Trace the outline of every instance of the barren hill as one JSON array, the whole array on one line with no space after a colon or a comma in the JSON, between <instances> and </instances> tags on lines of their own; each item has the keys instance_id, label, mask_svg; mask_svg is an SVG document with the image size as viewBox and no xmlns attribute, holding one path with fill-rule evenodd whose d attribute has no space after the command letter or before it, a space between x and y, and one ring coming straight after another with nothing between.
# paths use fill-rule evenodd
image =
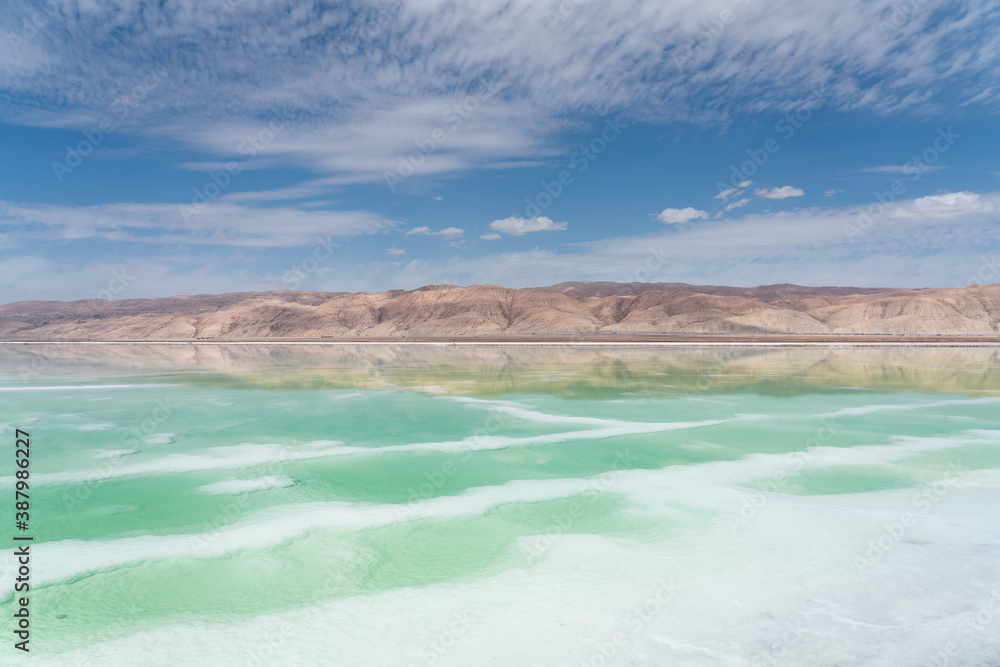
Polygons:
<instances>
[{"instance_id":1,"label":"barren hill","mask_svg":"<svg viewBox=\"0 0 1000 667\"><path fill-rule=\"evenodd\" d=\"M375 293L348 293L280 291L106 301L94 299L71 302L22 302L0 306L0 340L107 340L219 338L421 337L466 336L617 334L895 334L965 336L996 336L1000 330L1000 284L948 289L871 289L777 285L750 288L702 287L673 283L565 283L551 287L514 289L485 284L466 287L443 285Z\"/></svg>"}]
</instances>

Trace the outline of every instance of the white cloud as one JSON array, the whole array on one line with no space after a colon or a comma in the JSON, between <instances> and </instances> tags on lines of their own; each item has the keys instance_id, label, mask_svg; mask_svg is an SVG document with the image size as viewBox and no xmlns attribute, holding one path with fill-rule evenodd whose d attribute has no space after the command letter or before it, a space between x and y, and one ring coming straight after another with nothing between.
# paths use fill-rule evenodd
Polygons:
<instances>
[{"instance_id":1,"label":"white cloud","mask_svg":"<svg viewBox=\"0 0 1000 667\"><path fill-rule=\"evenodd\" d=\"M749 198L742 198L726 205L725 211L729 211L738 208L742 207L749 203L752 200Z\"/></svg>"},{"instance_id":2,"label":"white cloud","mask_svg":"<svg viewBox=\"0 0 1000 667\"><path fill-rule=\"evenodd\" d=\"M695 219L708 218L708 212L690 207L681 209L667 208L657 215L656 219L663 223L674 224L685 223Z\"/></svg>"},{"instance_id":3,"label":"white cloud","mask_svg":"<svg viewBox=\"0 0 1000 667\"><path fill-rule=\"evenodd\" d=\"M737 187L744 188L749 187L753 182L750 180L746 180L744 181L739 183Z\"/></svg>"},{"instance_id":4,"label":"white cloud","mask_svg":"<svg viewBox=\"0 0 1000 667\"><path fill-rule=\"evenodd\" d=\"M300 288L330 291L379 291L396 288L409 289L429 284L500 284L515 287L540 286L571 280L624 280L661 279L699 284L755 285L785 282L812 285L901 286L955 286L984 281L976 276L985 262L1000 253L1000 241L989 225L978 224L1000 203L1000 192L980 193L975 201L964 192L967 212L950 217L912 218L905 224L875 216L873 226L861 229L857 226L870 205L826 209L810 207L791 212L749 214L736 219L722 219L709 225L692 225L635 236L624 236L565 246L562 251L535 250L414 260L400 264L387 261L374 267L361 259L352 264L348 257L327 263L330 272L312 274ZM150 246L150 253L129 265L126 272L135 278L117 298L290 288L282 280L282 272L294 266L279 267L276 273L266 260L240 255L220 264L215 249L195 246L178 253L170 245ZM96 257L93 264L67 263L58 258L24 255L0 262L0 292L7 300L88 298L107 288L114 268ZM896 202L901 209L909 211L918 200ZM301 252L302 257L313 256L311 249Z\"/></svg>"},{"instance_id":5,"label":"white cloud","mask_svg":"<svg viewBox=\"0 0 1000 667\"><path fill-rule=\"evenodd\" d=\"M832 197L836 194L843 192L843 190L841 189L828 189L824 191L824 196L828 197Z\"/></svg>"},{"instance_id":6,"label":"white cloud","mask_svg":"<svg viewBox=\"0 0 1000 667\"><path fill-rule=\"evenodd\" d=\"M436 231L432 231L430 227L424 226L418 226L405 232L406 235L431 235L442 236L446 238L453 238L464 234L464 230L456 227L450 227Z\"/></svg>"},{"instance_id":7,"label":"white cloud","mask_svg":"<svg viewBox=\"0 0 1000 667\"><path fill-rule=\"evenodd\" d=\"M782 186L780 187L774 187L769 189L765 188L761 188L754 191L754 194L762 198L771 199L782 199L794 197L799 197L805 195L802 189L791 186Z\"/></svg>"},{"instance_id":8,"label":"white cloud","mask_svg":"<svg viewBox=\"0 0 1000 667\"><path fill-rule=\"evenodd\" d=\"M981 198L979 194L968 191L957 192L938 195L927 196L913 200L909 207L896 209L893 213L893 217L914 219L933 220L945 220L973 214L993 212L996 206L993 201Z\"/></svg>"},{"instance_id":9,"label":"white cloud","mask_svg":"<svg viewBox=\"0 0 1000 667\"><path fill-rule=\"evenodd\" d=\"M532 232L545 231L561 231L567 229L569 223L563 222L555 222L544 216L540 216L526 219L518 217L510 217L493 221L489 226L494 231L510 235L519 236Z\"/></svg>"},{"instance_id":10,"label":"white cloud","mask_svg":"<svg viewBox=\"0 0 1000 667\"><path fill-rule=\"evenodd\" d=\"M498 252L475 257L423 261L406 271L383 278L391 285L410 287L450 280L464 284L492 283L516 287L541 286L571 280L656 280L658 270L664 279L698 284L753 285L789 282L807 285L901 286L963 286L986 259L1000 252L1000 240L987 228L964 221L978 219L981 213L969 213L948 219L917 219L906 225L892 224L893 220L878 220L874 226L852 233L867 206L835 208L808 208L791 212L749 214L737 219L721 219L709 225L693 225L645 235L619 237L573 245L563 252L536 249L522 252ZM979 194L979 210L1000 201L1000 193ZM663 261L656 270L649 269L649 261ZM899 202L908 210L915 201ZM859 247L866 251L859 257Z\"/></svg>"},{"instance_id":11,"label":"white cloud","mask_svg":"<svg viewBox=\"0 0 1000 667\"><path fill-rule=\"evenodd\" d=\"M571 19L552 29L548 4L491 0L445 6L438 0L405 3L399 12L370 24L370 4L358 1L330 7L275 0L231 3L224 11L197 11L190 2L148 3L87 2L56 12L26 45L0 38L0 87L6 99L0 119L10 122L81 129L94 126L153 69L164 68L164 76L117 126L124 131L188 142L204 154L193 162L225 161L277 105L289 110L289 126L263 151L254 167L270 161L315 169L334 180L309 185L329 189L339 183L378 182L414 151L414 138L426 145L435 129L442 132L415 172L422 175L517 163L546 156L554 137L581 116L628 112L646 122L692 121L725 124L735 112L785 111L820 86L829 92L832 109L887 111L972 102L987 110L996 106L998 87L956 85L957 72L971 80L988 80L997 71L1000 54L980 4L972 1L923 0L920 15L884 30L899 0L850 0L802 3L778 0L766 12L752 3L732 3L733 20L719 35L706 38L703 26L718 21L719 6L699 0L637 4L627 12L614 3L576 3ZM456 126L448 114L467 97L469 83L483 80L503 71L503 92L484 101ZM8 31L23 23L19 12L3 7L0 18ZM173 53L179 39L185 42L185 58L163 58L156 54ZM957 50L953 41L957 30L976 31ZM230 48L237 39L242 47L237 59ZM129 26L129 40L118 36L122 25Z\"/></svg>"},{"instance_id":12,"label":"white cloud","mask_svg":"<svg viewBox=\"0 0 1000 667\"><path fill-rule=\"evenodd\" d=\"M391 255L405 255L406 251L403 249L392 247L386 251L386 254Z\"/></svg>"},{"instance_id":13,"label":"white cloud","mask_svg":"<svg viewBox=\"0 0 1000 667\"><path fill-rule=\"evenodd\" d=\"M502 238L500 234L496 233L488 233L480 236L481 239L486 240L497 240Z\"/></svg>"},{"instance_id":14,"label":"white cloud","mask_svg":"<svg viewBox=\"0 0 1000 667\"><path fill-rule=\"evenodd\" d=\"M719 193L714 196L714 198L722 200L726 200L736 195L742 191L740 188L729 188L719 192Z\"/></svg>"},{"instance_id":15,"label":"white cloud","mask_svg":"<svg viewBox=\"0 0 1000 667\"><path fill-rule=\"evenodd\" d=\"M433 196L431 199L434 201L442 201L444 197L440 196Z\"/></svg>"}]
</instances>

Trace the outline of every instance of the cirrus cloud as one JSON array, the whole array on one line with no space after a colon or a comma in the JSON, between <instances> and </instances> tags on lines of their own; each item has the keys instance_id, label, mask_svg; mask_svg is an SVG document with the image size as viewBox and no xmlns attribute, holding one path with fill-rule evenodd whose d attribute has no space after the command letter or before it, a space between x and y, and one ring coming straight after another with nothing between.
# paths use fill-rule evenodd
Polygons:
<instances>
[{"instance_id":1,"label":"cirrus cloud","mask_svg":"<svg viewBox=\"0 0 1000 667\"><path fill-rule=\"evenodd\" d=\"M343 237L373 234L395 228L399 223L367 211L305 210L293 207L257 208L219 200L185 220L179 204L121 202L77 207L49 204L6 202L0 213L0 229L11 228L23 239L31 238L68 241L92 239L131 243L154 243L259 247L291 247L309 245L324 237Z\"/></svg>"},{"instance_id":2,"label":"cirrus cloud","mask_svg":"<svg viewBox=\"0 0 1000 667\"><path fill-rule=\"evenodd\" d=\"M934 171L942 168L942 165L931 165L912 163L911 164L895 165L883 165L875 167L868 167L859 169L858 172L869 173L884 173L898 175L911 175L924 173L930 171Z\"/></svg>"},{"instance_id":3,"label":"cirrus cloud","mask_svg":"<svg viewBox=\"0 0 1000 667\"><path fill-rule=\"evenodd\" d=\"M419 168L425 174L518 163L544 156L552 140L568 126L561 109L600 115L626 111L646 122L692 121L727 125L733 111L782 111L822 84L831 90L830 107L843 110L869 109L881 114L960 101L990 109L1000 98L996 85L966 86L963 79L992 81L1000 61L994 8L975 0L923 0L916 16L887 30L899 0L849 0L807 3L779 0L767 9L730 2L740 18L710 40L704 40L704 26L718 21L719 7L699 0L633 4L627 12L610 3L574 3L573 17L553 31L548 4L486 0L476 3L408 2L385 14L373 0L346 0L342 3L228 2L224 11L193 11L189 2L95 0L63 6L51 2L44 24L28 41L19 35L30 14L18 2L0 5L0 86L5 98L0 120L37 126L86 128L98 124L115 100L126 99L151 67L164 68L163 83L129 110L121 126L139 134L172 138L201 150L196 162L223 161L278 103L300 117L268 151L267 161L303 166L336 179L306 184L323 192L345 183L377 182L413 149L413 140L445 135ZM503 93L491 97L453 131L447 112L467 95L470 82L490 80L503 71ZM953 45L958 30L964 36L961 50ZM240 57L232 57L233 43L241 44Z\"/></svg>"}]
</instances>

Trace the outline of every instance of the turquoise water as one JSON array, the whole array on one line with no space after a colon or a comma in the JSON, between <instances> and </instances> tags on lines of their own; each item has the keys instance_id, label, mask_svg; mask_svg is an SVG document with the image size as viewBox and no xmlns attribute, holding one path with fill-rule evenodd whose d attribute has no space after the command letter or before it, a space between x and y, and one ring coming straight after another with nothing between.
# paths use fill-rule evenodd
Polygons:
<instances>
[{"instance_id":1,"label":"turquoise water","mask_svg":"<svg viewBox=\"0 0 1000 667\"><path fill-rule=\"evenodd\" d=\"M994 348L650 348L339 346L0 346L0 434L12 447L15 427L32 437L32 664L171 665L527 665L1000 664L1000 358ZM5 609L11 609L14 562L8 555L0 575ZM3 484L13 496L13 455L2 458ZM5 646L0 664L23 664L25 657Z\"/></svg>"}]
</instances>

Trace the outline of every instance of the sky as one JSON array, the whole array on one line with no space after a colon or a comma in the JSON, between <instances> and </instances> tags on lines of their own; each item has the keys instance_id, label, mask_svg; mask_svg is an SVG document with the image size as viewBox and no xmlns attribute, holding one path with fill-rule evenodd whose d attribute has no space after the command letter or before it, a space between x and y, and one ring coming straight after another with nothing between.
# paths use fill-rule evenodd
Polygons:
<instances>
[{"instance_id":1,"label":"sky","mask_svg":"<svg viewBox=\"0 0 1000 667\"><path fill-rule=\"evenodd\" d=\"M0 5L0 301L111 299L265 290L381 291L435 284L541 286L567 281L670 282L747 286L778 283L898 287L954 287L1000 280L1000 2L924 0L674 0L663 2L577 0L306 2L279 0L13 0Z\"/></svg>"}]
</instances>

